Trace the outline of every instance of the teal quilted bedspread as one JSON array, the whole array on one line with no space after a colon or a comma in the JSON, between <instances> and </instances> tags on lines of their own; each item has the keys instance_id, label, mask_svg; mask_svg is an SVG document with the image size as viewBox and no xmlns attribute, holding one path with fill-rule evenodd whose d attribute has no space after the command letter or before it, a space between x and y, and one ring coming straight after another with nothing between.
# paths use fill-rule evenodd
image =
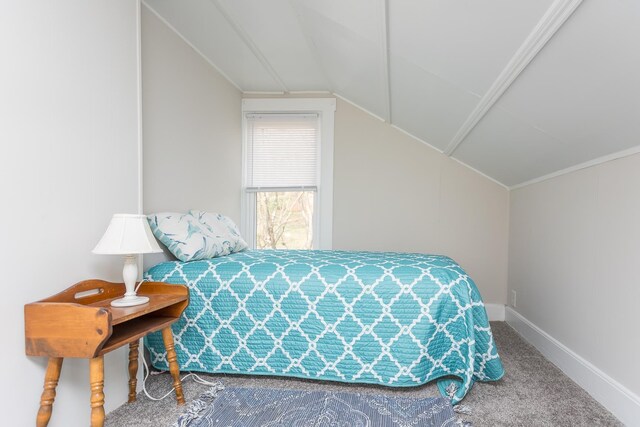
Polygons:
<instances>
[{"instance_id":1,"label":"teal quilted bedspread","mask_svg":"<svg viewBox=\"0 0 640 427\"><path fill-rule=\"evenodd\" d=\"M259 250L242 252L214 259L188 262L166 262L152 267L145 275L145 279L187 285L190 291L190 303L180 320L173 325L176 349L181 370L190 371L286 376L357 383L371 383L395 387L416 386L437 379L441 394L451 396L454 404L464 397L475 381L493 381L502 377L503 369L491 331L483 302L474 282L456 262L445 256L417 254L368 252ZM162 337L157 333L146 338L153 366L159 369L168 369Z\"/></svg>"}]
</instances>

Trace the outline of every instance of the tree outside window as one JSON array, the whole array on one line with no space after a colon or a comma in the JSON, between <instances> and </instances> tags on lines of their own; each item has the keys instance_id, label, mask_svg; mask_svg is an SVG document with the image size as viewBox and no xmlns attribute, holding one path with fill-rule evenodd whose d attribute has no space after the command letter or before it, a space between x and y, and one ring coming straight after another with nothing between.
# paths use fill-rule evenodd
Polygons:
<instances>
[{"instance_id":1,"label":"tree outside window","mask_svg":"<svg viewBox=\"0 0 640 427\"><path fill-rule=\"evenodd\" d=\"M256 192L256 209L257 229L256 248L261 249L312 249L313 231L312 223L315 191L292 191L290 192Z\"/></svg>"}]
</instances>

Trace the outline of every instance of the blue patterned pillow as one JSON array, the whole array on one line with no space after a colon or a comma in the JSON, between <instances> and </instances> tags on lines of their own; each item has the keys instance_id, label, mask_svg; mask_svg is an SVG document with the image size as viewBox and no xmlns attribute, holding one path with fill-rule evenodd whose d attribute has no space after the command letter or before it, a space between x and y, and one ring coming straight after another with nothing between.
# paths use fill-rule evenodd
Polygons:
<instances>
[{"instance_id":1,"label":"blue patterned pillow","mask_svg":"<svg viewBox=\"0 0 640 427\"><path fill-rule=\"evenodd\" d=\"M228 217L224 215L216 213L212 213L196 210L190 210L189 213L194 217L213 234L229 241L231 254L242 251L248 248L248 245L242 237L236 224Z\"/></svg>"},{"instance_id":2,"label":"blue patterned pillow","mask_svg":"<svg viewBox=\"0 0 640 427\"><path fill-rule=\"evenodd\" d=\"M236 243L225 236L213 232L191 214L169 213L148 214L148 219L152 232L159 241L164 244L175 257L184 262L212 258L230 254Z\"/></svg>"}]
</instances>

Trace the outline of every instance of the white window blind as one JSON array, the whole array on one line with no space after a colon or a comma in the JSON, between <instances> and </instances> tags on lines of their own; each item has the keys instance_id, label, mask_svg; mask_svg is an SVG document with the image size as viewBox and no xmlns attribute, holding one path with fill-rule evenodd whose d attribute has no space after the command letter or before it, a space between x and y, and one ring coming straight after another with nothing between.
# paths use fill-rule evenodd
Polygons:
<instances>
[{"instance_id":1,"label":"white window blind","mask_svg":"<svg viewBox=\"0 0 640 427\"><path fill-rule=\"evenodd\" d=\"M246 180L247 191L266 191L282 189L302 189L315 190L318 185L318 163L320 135L318 114L246 114L247 147Z\"/></svg>"}]
</instances>

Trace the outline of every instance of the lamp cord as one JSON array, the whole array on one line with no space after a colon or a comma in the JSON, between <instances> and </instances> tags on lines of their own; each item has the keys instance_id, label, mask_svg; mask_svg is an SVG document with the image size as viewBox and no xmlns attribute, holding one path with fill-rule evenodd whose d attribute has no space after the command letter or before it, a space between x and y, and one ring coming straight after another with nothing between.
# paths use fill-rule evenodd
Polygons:
<instances>
[{"instance_id":1,"label":"lamp cord","mask_svg":"<svg viewBox=\"0 0 640 427\"><path fill-rule=\"evenodd\" d=\"M142 284L147 280L144 277L138 284L135 288L134 290L134 294L135 292L136 294Z\"/></svg>"},{"instance_id":2,"label":"lamp cord","mask_svg":"<svg viewBox=\"0 0 640 427\"><path fill-rule=\"evenodd\" d=\"M144 378L142 384L142 388L144 393L150 400L157 401L163 400L174 392L175 388L176 387L172 387L167 393L160 397L155 397L150 395L146 388L146 384L148 377L152 374L147 364L146 359L143 354L142 360L143 362ZM215 386L219 383L208 381L203 379L195 373L191 372L181 378L181 382L188 378L193 377L193 381L199 384L211 386ZM161 371L156 374L162 373Z\"/></svg>"}]
</instances>

